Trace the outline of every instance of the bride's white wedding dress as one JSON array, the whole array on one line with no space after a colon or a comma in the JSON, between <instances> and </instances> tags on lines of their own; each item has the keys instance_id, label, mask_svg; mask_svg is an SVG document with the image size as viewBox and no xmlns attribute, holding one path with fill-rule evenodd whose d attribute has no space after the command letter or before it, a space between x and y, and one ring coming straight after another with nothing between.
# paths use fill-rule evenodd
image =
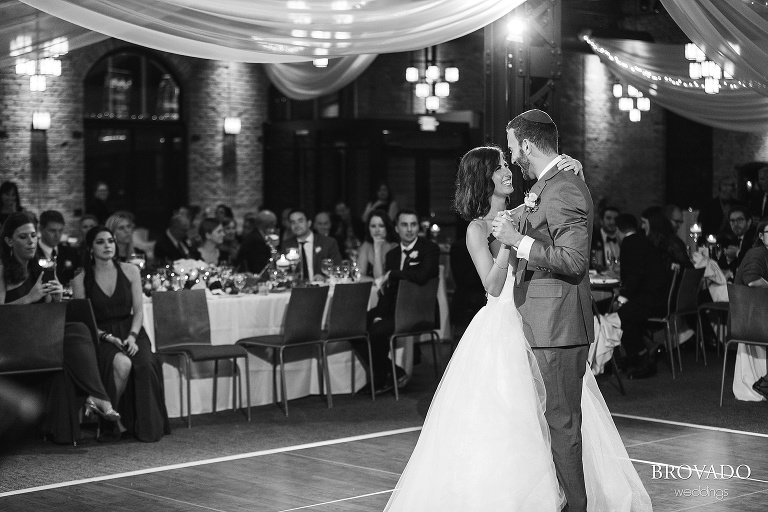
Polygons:
<instances>
[{"instance_id":1,"label":"bride's white wedding dress","mask_svg":"<svg viewBox=\"0 0 768 512\"><path fill-rule=\"evenodd\" d=\"M478 312L463 335L435 394L416 447L384 511L484 511L509 511L556 512L561 509L564 499L558 484L551 453L548 427L544 418L545 390L535 359L525 338L513 299L514 273L511 266L500 297L488 297L488 304ZM651 511L651 502L628 456L592 374L587 370L582 393L583 422L582 427L584 471L590 512Z\"/></svg>"}]
</instances>

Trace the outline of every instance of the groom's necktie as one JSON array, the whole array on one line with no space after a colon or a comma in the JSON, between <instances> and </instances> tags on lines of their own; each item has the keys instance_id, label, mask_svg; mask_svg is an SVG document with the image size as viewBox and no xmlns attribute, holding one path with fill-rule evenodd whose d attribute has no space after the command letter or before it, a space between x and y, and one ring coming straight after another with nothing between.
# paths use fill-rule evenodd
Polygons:
<instances>
[{"instance_id":1,"label":"groom's necktie","mask_svg":"<svg viewBox=\"0 0 768 512\"><path fill-rule=\"evenodd\" d=\"M404 249L403 247L402 252L405 256L405 257L402 261L401 270L403 270L407 268L408 264L411 260L410 255L413 251L413 249Z\"/></svg>"}]
</instances>

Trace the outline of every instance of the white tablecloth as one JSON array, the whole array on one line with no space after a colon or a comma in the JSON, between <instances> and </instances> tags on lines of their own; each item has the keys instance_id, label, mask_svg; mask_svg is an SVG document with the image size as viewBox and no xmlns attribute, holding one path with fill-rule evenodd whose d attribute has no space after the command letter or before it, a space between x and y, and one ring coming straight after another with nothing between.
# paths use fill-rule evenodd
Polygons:
<instances>
[{"instance_id":1,"label":"white tablecloth","mask_svg":"<svg viewBox=\"0 0 768 512\"><path fill-rule=\"evenodd\" d=\"M232 344L242 338L280 333L290 292L265 295L209 296L207 301L211 331L211 343L215 345ZM318 349L311 347L297 347L286 351L286 377L288 398L293 399L320 393L320 374L318 366ZM361 388L367 381L366 372L349 343L342 342L330 345L328 359L333 393L350 393ZM266 349L251 349L249 358L251 402L253 406L273 403L274 397L273 375L271 353ZM213 411L213 362L192 364L191 405L193 415ZM178 362L171 358L165 358L163 366L167 409L170 417L181 417L180 407ZM219 364L219 379L217 393L217 410L233 408L232 364L222 360ZM412 342L400 343L403 348L398 349L397 363L410 374L412 370ZM143 325L154 348L154 318L151 300L146 300L143 309L144 314ZM441 306L441 316L447 323L447 306L444 314ZM278 400L280 396L278 374L277 387ZM239 364L244 371L244 366L241 360ZM332 287L329 302L332 298Z\"/></svg>"}]
</instances>

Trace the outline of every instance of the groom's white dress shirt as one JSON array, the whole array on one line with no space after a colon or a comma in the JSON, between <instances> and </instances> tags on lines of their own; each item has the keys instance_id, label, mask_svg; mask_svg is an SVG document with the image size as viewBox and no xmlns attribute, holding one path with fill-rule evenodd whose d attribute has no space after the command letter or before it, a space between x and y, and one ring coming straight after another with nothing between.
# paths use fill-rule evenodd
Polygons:
<instances>
[{"instance_id":1,"label":"groom's white dress shirt","mask_svg":"<svg viewBox=\"0 0 768 512\"><path fill-rule=\"evenodd\" d=\"M517 249L517 257L528 260L530 255L530 251L535 240L531 236L524 235ZM552 170L562 158L559 154L548 164L538 178L537 182L542 180L548 172ZM522 226L520 226L521 230Z\"/></svg>"}]
</instances>

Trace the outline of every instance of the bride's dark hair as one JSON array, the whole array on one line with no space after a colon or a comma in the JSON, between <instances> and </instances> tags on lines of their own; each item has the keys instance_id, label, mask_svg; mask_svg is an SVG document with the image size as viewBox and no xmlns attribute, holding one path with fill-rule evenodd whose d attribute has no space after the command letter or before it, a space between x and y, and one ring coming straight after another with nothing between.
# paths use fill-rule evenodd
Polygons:
<instances>
[{"instance_id":1,"label":"bride's dark hair","mask_svg":"<svg viewBox=\"0 0 768 512\"><path fill-rule=\"evenodd\" d=\"M491 145L474 148L467 152L460 161L456 179L456 187L454 203L454 208L464 220L470 221L477 218L485 216L490 210L490 199L495 187L492 178L494 172L501 163L502 151L499 147Z\"/></svg>"}]
</instances>

